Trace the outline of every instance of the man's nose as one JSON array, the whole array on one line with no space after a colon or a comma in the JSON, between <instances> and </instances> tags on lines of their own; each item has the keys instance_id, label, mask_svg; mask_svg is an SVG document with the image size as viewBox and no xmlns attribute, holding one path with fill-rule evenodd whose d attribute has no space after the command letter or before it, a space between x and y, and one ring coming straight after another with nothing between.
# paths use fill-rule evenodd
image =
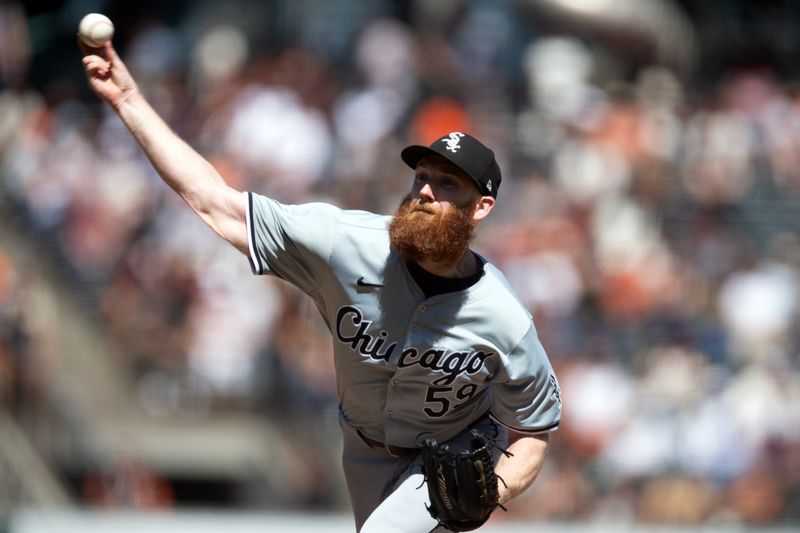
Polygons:
<instances>
[{"instance_id":1,"label":"man's nose","mask_svg":"<svg viewBox=\"0 0 800 533\"><path fill-rule=\"evenodd\" d=\"M430 183L425 183L419 191L418 196L422 199L429 201L435 201L435 195Z\"/></svg>"}]
</instances>

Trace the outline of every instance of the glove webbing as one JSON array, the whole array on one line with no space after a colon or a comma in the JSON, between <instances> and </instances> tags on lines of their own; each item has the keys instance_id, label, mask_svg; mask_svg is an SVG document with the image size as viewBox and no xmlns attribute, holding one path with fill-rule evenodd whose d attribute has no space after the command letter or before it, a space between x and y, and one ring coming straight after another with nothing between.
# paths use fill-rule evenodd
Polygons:
<instances>
[{"instance_id":1,"label":"glove webbing","mask_svg":"<svg viewBox=\"0 0 800 533\"><path fill-rule=\"evenodd\" d=\"M453 531L467 531L478 528L486 521L497 506L506 511L505 507L499 504L497 487L498 479L507 487L506 482L494 472L494 449L496 448L509 458L512 454L508 450L498 446L495 439L473 429L470 433L470 448L457 453L451 452L447 444L440 445L432 437L425 441L423 450L423 484L427 481L431 504L425 507L439 524Z\"/></svg>"}]
</instances>

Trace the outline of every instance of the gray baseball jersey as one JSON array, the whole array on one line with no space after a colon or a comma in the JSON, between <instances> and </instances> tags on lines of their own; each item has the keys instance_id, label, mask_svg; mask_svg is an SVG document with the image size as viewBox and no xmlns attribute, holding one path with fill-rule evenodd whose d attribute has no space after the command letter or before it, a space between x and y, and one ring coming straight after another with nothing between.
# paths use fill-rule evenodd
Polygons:
<instances>
[{"instance_id":1,"label":"gray baseball jersey","mask_svg":"<svg viewBox=\"0 0 800 533\"><path fill-rule=\"evenodd\" d=\"M488 411L503 425L523 432L546 432L558 427L561 404L558 384L529 314L520 303L498 269L486 262L482 278L468 289L426 298L411 276L404 261L391 250L388 233L389 217L362 211L343 210L328 204L285 205L253 193L247 193L247 225L251 268L255 274L271 274L294 284L313 299L333 336L337 388L342 413L348 422L371 438L397 446L416 447L428 435L445 442Z\"/></svg>"}]
</instances>

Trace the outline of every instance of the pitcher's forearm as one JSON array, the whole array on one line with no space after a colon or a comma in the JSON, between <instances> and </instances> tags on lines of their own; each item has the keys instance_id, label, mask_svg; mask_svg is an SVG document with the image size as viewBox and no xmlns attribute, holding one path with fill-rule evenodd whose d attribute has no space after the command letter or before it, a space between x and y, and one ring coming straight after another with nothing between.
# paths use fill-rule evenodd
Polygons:
<instances>
[{"instance_id":1,"label":"pitcher's forearm","mask_svg":"<svg viewBox=\"0 0 800 533\"><path fill-rule=\"evenodd\" d=\"M244 253L247 253L244 205L242 194L229 187L215 168L202 156L176 134L138 91L115 107L120 117L144 151L154 168L166 183L216 232Z\"/></svg>"},{"instance_id":2,"label":"pitcher's forearm","mask_svg":"<svg viewBox=\"0 0 800 533\"><path fill-rule=\"evenodd\" d=\"M168 185L182 196L191 195L194 189L212 185L225 185L223 180L214 167L184 141L169 127L141 94L137 91L117 108L118 113L146 154L154 167Z\"/></svg>"},{"instance_id":3,"label":"pitcher's forearm","mask_svg":"<svg viewBox=\"0 0 800 533\"><path fill-rule=\"evenodd\" d=\"M82 60L89 85L96 94L115 109L166 184L179 194L200 218L217 233L245 254L249 254L246 225L246 200L243 194L228 186L220 175L210 163L174 133L140 93L136 83L109 40L100 48L88 48L84 45L80 45L84 55Z\"/></svg>"},{"instance_id":4,"label":"pitcher's forearm","mask_svg":"<svg viewBox=\"0 0 800 533\"><path fill-rule=\"evenodd\" d=\"M505 503L524 492L535 480L543 465L549 442L549 434L542 435L526 436L518 439L509 446L508 450L513 455L509 456L502 456L496 467L496 472L504 481L498 481L501 505Z\"/></svg>"}]
</instances>

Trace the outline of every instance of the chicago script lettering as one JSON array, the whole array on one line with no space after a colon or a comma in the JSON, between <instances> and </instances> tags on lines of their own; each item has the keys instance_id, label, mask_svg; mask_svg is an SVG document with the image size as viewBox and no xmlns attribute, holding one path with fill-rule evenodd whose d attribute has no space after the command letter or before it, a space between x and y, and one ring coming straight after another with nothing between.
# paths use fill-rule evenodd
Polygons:
<instances>
[{"instance_id":1,"label":"chicago script lettering","mask_svg":"<svg viewBox=\"0 0 800 533\"><path fill-rule=\"evenodd\" d=\"M403 349L398 362L398 369L417 365L423 368L442 372L445 374L432 381L432 385L450 385L462 374L473 375L479 372L487 359L495 352L473 351L458 351L452 352L439 348L433 348L422 351L414 347ZM344 306L337 312L336 329L337 339L362 355L372 359L388 361L397 346L395 341L384 348L389 334L383 329L375 335L368 332L373 322L365 319L359 308L352 306Z\"/></svg>"},{"instance_id":2,"label":"chicago script lettering","mask_svg":"<svg viewBox=\"0 0 800 533\"><path fill-rule=\"evenodd\" d=\"M373 322L364 319L363 315L357 307L345 306L340 309L337 314L336 335L339 340L361 354L376 360L383 360L388 361L397 344L391 343L382 353L381 349L385 343L388 333L382 330L376 338L366 332ZM353 333L345 333L344 330L350 325L356 328Z\"/></svg>"}]
</instances>

